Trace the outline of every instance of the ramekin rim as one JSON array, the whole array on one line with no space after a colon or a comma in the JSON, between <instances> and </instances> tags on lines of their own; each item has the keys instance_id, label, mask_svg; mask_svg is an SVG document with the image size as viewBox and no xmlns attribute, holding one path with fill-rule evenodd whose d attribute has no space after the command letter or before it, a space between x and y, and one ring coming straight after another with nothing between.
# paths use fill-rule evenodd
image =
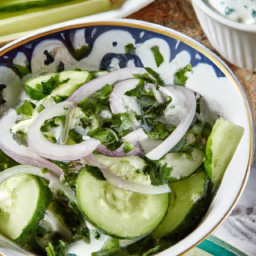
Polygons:
<instances>
[{"instance_id":1,"label":"ramekin rim","mask_svg":"<svg viewBox=\"0 0 256 256\"><path fill-rule=\"evenodd\" d=\"M216 12L206 4L204 0L191 0L194 7L195 5L199 8L206 14L212 18L213 19L233 29L234 29L246 32L255 32L256 34L256 24L245 24L234 21L227 18Z\"/></svg>"}]
</instances>

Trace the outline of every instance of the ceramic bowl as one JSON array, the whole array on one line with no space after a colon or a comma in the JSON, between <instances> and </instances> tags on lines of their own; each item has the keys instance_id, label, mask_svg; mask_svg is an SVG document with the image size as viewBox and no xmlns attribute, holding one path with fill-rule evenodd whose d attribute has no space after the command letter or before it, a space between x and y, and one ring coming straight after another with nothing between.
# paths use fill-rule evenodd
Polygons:
<instances>
[{"instance_id":1,"label":"ceramic bowl","mask_svg":"<svg viewBox=\"0 0 256 256\"><path fill-rule=\"evenodd\" d=\"M228 215L236 203L247 181L252 158L253 138L253 128L251 112L244 90L230 70L217 56L195 41L173 30L153 24L132 20L112 20L83 23L75 23L65 26L55 26L37 31L33 34L15 41L7 45L0 50L0 82L8 85L3 91L3 96L6 101L7 106L14 106L21 90L21 81L23 76L32 73L53 72L60 69L80 68L92 70L122 68L128 66L145 66L153 68L162 75L164 79L168 79L174 71L190 63L193 67L193 73L189 76L186 86L201 94L218 114L235 123L244 127L245 132L234 156L226 171L220 187L203 220L193 232L176 244L159 254L163 256L175 256L187 251L208 236ZM149 49L156 45L165 59L158 68L152 51ZM125 52L125 46L132 43L136 47L131 54Z\"/></svg>"},{"instance_id":2,"label":"ceramic bowl","mask_svg":"<svg viewBox=\"0 0 256 256\"><path fill-rule=\"evenodd\" d=\"M211 8L202 0L191 0L198 19L202 28L213 47L226 59L231 63L239 67L246 68L252 71L256 71L256 52L255 48L256 34L256 28L255 24L243 24L229 19L216 12Z\"/></svg>"}]
</instances>

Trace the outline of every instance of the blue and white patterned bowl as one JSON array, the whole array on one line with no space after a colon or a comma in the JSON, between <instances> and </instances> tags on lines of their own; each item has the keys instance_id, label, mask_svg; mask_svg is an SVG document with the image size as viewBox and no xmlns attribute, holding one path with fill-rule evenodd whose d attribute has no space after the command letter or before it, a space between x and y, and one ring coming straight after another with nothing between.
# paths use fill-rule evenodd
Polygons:
<instances>
[{"instance_id":1,"label":"blue and white patterned bowl","mask_svg":"<svg viewBox=\"0 0 256 256\"><path fill-rule=\"evenodd\" d=\"M207 236L224 220L236 203L247 181L252 158L253 144L253 123L249 105L242 87L229 69L217 56L195 41L175 31L156 25L139 21L129 20L111 20L85 23L74 23L64 26L54 26L40 30L28 36L15 41L7 45L0 50L0 82L7 85L2 94L7 106L11 107L15 105L22 88L22 79L33 74L73 68L87 69L92 70L105 69L109 70L129 66L144 66L152 68L161 74L165 81L170 82L173 72L189 63L193 66L193 71L185 85L203 95L215 111L229 120L244 127L245 132L240 144L226 172L219 190L205 217L198 227L185 238L165 251L159 254L164 256L177 255L188 250ZM156 62L152 49L155 45L165 60L160 64ZM134 45L133 49L129 52L127 45Z\"/></svg>"}]
</instances>

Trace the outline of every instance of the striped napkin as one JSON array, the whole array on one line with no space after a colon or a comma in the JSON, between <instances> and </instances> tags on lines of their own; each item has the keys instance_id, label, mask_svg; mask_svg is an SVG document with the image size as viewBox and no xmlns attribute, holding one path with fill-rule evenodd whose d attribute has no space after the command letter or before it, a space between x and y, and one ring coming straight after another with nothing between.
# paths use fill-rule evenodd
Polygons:
<instances>
[{"instance_id":1,"label":"striped napkin","mask_svg":"<svg viewBox=\"0 0 256 256\"><path fill-rule=\"evenodd\" d=\"M194 248L189 251L188 253L184 254L184 256L246 256L248 255L244 253L230 245L223 241L212 235L210 235L210 236Z\"/></svg>"}]
</instances>

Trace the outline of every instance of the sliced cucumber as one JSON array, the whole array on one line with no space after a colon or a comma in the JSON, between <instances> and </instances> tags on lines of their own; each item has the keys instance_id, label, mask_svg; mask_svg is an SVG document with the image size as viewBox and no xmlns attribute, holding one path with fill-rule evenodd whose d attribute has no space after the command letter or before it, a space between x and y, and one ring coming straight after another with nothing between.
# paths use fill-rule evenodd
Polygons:
<instances>
[{"instance_id":1,"label":"sliced cucumber","mask_svg":"<svg viewBox=\"0 0 256 256\"><path fill-rule=\"evenodd\" d=\"M228 165L230 162L243 135L244 129L243 127L234 124L220 117L215 123L213 127L212 131L207 141L206 147L205 162L205 168L210 178L214 182L220 182Z\"/></svg>"},{"instance_id":2,"label":"sliced cucumber","mask_svg":"<svg viewBox=\"0 0 256 256\"><path fill-rule=\"evenodd\" d=\"M46 83L47 82L52 78L59 75L59 79L60 85L54 89L52 91L50 95L52 96L56 95L60 96L64 96L68 97L69 96L79 87L83 84L90 80L91 76L90 72L83 70L84 71L80 71L68 70L70 71L65 71L58 73L52 73L33 78L28 79L25 83L25 89L28 95L33 99L37 100L41 99L45 96L43 92L42 91L42 83Z\"/></svg>"},{"instance_id":3,"label":"sliced cucumber","mask_svg":"<svg viewBox=\"0 0 256 256\"><path fill-rule=\"evenodd\" d=\"M46 210L51 200L51 193L48 187L43 179L39 177L33 175L25 174L19 174L21 175L16 175L4 181L0 186L0 192L3 198L0 202L0 232L22 245L26 244L32 237L39 222L43 217Z\"/></svg>"},{"instance_id":4,"label":"sliced cucumber","mask_svg":"<svg viewBox=\"0 0 256 256\"><path fill-rule=\"evenodd\" d=\"M146 166L146 162L142 159L141 158L136 156L120 157L111 157L98 154L100 155L95 155L99 162L109 167L110 170L116 175L123 178L123 179L138 183L147 185L151 185L151 183L150 176L143 173L143 170Z\"/></svg>"},{"instance_id":5,"label":"sliced cucumber","mask_svg":"<svg viewBox=\"0 0 256 256\"><path fill-rule=\"evenodd\" d=\"M139 194L127 191L114 187L104 180L98 179L90 172L86 169L83 169L79 174L77 181L77 192L76 190L79 205L82 211L89 221L91 222L104 232L115 237L122 238L131 238L140 236L148 233L158 226L164 217L168 208L169 197L168 194L154 195L149 195Z\"/></svg>"},{"instance_id":6,"label":"sliced cucumber","mask_svg":"<svg viewBox=\"0 0 256 256\"><path fill-rule=\"evenodd\" d=\"M159 162L160 163L162 168L168 168L170 171L170 175L169 180L172 181L180 180L188 177L194 173L202 164L204 159L204 154L201 150L197 149L193 149L190 153L169 153L162 158Z\"/></svg>"},{"instance_id":7,"label":"sliced cucumber","mask_svg":"<svg viewBox=\"0 0 256 256\"><path fill-rule=\"evenodd\" d=\"M70 70L68 71L64 71L59 73L60 81L65 81L63 80L69 79L67 82L63 84L59 87L52 91L52 95L69 96L78 88L85 83L91 79L91 73L85 70L79 71L74 71Z\"/></svg>"},{"instance_id":8,"label":"sliced cucumber","mask_svg":"<svg viewBox=\"0 0 256 256\"><path fill-rule=\"evenodd\" d=\"M198 223L208 208L208 203L211 197L207 194L209 181L205 172L201 171L184 180L179 181L171 183L170 186L173 193L170 197L170 202L168 211L163 221L153 232L153 237L157 239L164 237L168 237L176 240L180 239L192 230Z\"/></svg>"}]
</instances>

